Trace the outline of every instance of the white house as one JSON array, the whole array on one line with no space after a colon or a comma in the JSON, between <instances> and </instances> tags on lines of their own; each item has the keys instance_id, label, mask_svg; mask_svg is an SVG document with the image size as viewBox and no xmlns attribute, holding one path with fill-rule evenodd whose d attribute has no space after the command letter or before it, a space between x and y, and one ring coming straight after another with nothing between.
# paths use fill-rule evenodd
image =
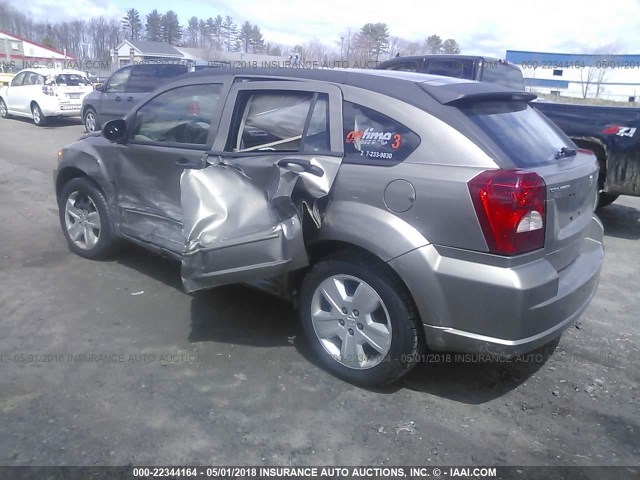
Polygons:
<instances>
[{"instance_id":1,"label":"white house","mask_svg":"<svg viewBox=\"0 0 640 480\"><path fill-rule=\"evenodd\" d=\"M0 71L17 71L23 68L38 66L57 68L63 68L65 62L76 60L75 56L27 39L0 29Z\"/></svg>"},{"instance_id":2,"label":"white house","mask_svg":"<svg viewBox=\"0 0 640 480\"><path fill-rule=\"evenodd\" d=\"M613 55L556 53L506 50L506 60L519 66L522 70L526 85L531 91L569 97L586 98L596 98L626 102L640 102L640 55Z\"/></svg>"}]
</instances>

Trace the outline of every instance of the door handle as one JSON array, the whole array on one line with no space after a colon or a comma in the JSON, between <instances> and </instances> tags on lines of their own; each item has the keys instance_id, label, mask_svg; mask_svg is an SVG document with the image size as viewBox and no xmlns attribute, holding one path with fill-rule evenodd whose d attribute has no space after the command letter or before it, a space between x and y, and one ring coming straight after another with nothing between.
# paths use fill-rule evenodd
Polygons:
<instances>
[{"instance_id":1,"label":"door handle","mask_svg":"<svg viewBox=\"0 0 640 480\"><path fill-rule=\"evenodd\" d=\"M120 96L116 96L115 99L115 101L121 101L122 99Z\"/></svg>"},{"instance_id":2,"label":"door handle","mask_svg":"<svg viewBox=\"0 0 640 480\"><path fill-rule=\"evenodd\" d=\"M128 98L127 96L127 101L130 102L134 100L135 99L131 96L129 96Z\"/></svg>"},{"instance_id":3,"label":"door handle","mask_svg":"<svg viewBox=\"0 0 640 480\"><path fill-rule=\"evenodd\" d=\"M291 170L300 173L304 172L309 173L315 176L321 177L324 175L324 171L320 167L311 164L310 160L294 159L282 159L277 162L277 164L279 167Z\"/></svg>"},{"instance_id":4,"label":"door handle","mask_svg":"<svg viewBox=\"0 0 640 480\"><path fill-rule=\"evenodd\" d=\"M175 161L175 165L181 168L188 169L201 169L205 167L206 163L201 160L202 159L194 160L189 159L182 157Z\"/></svg>"}]
</instances>

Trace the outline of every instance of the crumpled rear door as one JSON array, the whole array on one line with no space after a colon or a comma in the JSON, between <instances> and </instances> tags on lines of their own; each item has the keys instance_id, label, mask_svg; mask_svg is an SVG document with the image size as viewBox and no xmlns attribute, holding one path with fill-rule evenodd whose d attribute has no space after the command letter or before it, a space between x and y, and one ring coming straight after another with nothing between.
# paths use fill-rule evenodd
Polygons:
<instances>
[{"instance_id":1,"label":"crumpled rear door","mask_svg":"<svg viewBox=\"0 0 640 480\"><path fill-rule=\"evenodd\" d=\"M331 127L331 152L316 154L305 152L257 152L253 155L213 154L210 158L211 165L206 168L185 170L181 178L181 195L183 214L183 231L186 243L182 263L182 280L186 292L227 284L274 277L309 265L302 230L303 219L307 215L319 229L322 221L323 209L342 161L341 116L341 98L336 87L330 87L331 93L338 96L330 101L330 125L337 121L336 127Z\"/></svg>"}]
</instances>

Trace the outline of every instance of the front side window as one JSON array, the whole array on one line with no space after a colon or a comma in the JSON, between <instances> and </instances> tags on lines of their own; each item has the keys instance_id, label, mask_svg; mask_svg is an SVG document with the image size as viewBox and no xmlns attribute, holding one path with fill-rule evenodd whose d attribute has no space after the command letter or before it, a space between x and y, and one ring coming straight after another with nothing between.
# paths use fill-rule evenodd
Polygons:
<instances>
[{"instance_id":1,"label":"front side window","mask_svg":"<svg viewBox=\"0 0 640 480\"><path fill-rule=\"evenodd\" d=\"M237 121L230 137L229 149L237 153L260 152L303 152L329 151L328 118L328 98L326 94L315 94L311 92L244 92L238 98L239 109L236 113Z\"/></svg>"},{"instance_id":2,"label":"front side window","mask_svg":"<svg viewBox=\"0 0 640 480\"><path fill-rule=\"evenodd\" d=\"M113 74L111 78L109 79L106 91L113 93L122 93L125 91L125 87L128 80L131 72L131 67L125 68Z\"/></svg>"},{"instance_id":3,"label":"front side window","mask_svg":"<svg viewBox=\"0 0 640 480\"><path fill-rule=\"evenodd\" d=\"M179 87L165 92L155 97L139 109L136 114L134 125L129 137L133 143L148 143L189 144L195 146L204 146L217 111L223 84L203 84Z\"/></svg>"},{"instance_id":4,"label":"front side window","mask_svg":"<svg viewBox=\"0 0 640 480\"><path fill-rule=\"evenodd\" d=\"M15 76L11 82L11 86L21 86L25 77L28 72L21 72L23 73L19 73L16 77Z\"/></svg>"},{"instance_id":5,"label":"front side window","mask_svg":"<svg viewBox=\"0 0 640 480\"><path fill-rule=\"evenodd\" d=\"M362 163L382 165L393 165L406 159L420 143L420 139L416 134L400 123L380 113L366 107L349 102L344 102L343 113L343 125L345 161L353 163Z\"/></svg>"}]
</instances>

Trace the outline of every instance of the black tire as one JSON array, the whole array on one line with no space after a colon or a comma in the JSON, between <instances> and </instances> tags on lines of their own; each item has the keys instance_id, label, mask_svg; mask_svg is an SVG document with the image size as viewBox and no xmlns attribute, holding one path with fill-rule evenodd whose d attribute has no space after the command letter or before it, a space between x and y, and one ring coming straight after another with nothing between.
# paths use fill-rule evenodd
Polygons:
<instances>
[{"instance_id":1,"label":"black tire","mask_svg":"<svg viewBox=\"0 0 640 480\"><path fill-rule=\"evenodd\" d=\"M44 126L46 125L48 120L46 116L44 116L41 109L37 103L33 103L31 108L32 116L35 125L41 127L39 126Z\"/></svg>"},{"instance_id":2,"label":"black tire","mask_svg":"<svg viewBox=\"0 0 640 480\"><path fill-rule=\"evenodd\" d=\"M0 98L0 117L5 118L9 118L10 116L8 113L8 109L6 104L4 100Z\"/></svg>"},{"instance_id":3,"label":"black tire","mask_svg":"<svg viewBox=\"0 0 640 480\"><path fill-rule=\"evenodd\" d=\"M351 383L371 387L387 385L399 379L414 367L423 349L423 334L417 312L411 297L405 286L390 267L378 260L357 254L338 254L327 258L314 265L303 280L300 294L299 313L305 333L315 354L326 368L337 376ZM363 281L377 293L387 310L391 326L391 342L388 352L382 361L376 365L366 369L354 369L342 364L324 348L313 326L311 312L313 295L322 282L333 275L348 275Z\"/></svg>"},{"instance_id":4,"label":"black tire","mask_svg":"<svg viewBox=\"0 0 640 480\"><path fill-rule=\"evenodd\" d=\"M100 126L96 112L92 107L88 107L85 111L83 115L83 124L87 133L89 133L100 130ZM87 121L90 116L93 116L93 123L94 127L91 131L87 123Z\"/></svg>"},{"instance_id":5,"label":"black tire","mask_svg":"<svg viewBox=\"0 0 640 480\"><path fill-rule=\"evenodd\" d=\"M119 245L119 241L115 236L113 230L112 223L109 217L107 202L103 194L96 185L87 178L82 177L70 180L63 188L59 200L59 217L62 230L72 252L85 258L94 259L102 259L110 257L117 249ZM92 202L99 215L100 227L97 241L94 246L87 248L81 248L72 240L66 224L66 205L68 198L73 195L77 198L76 202L83 201L87 205L87 197ZM92 207L90 204L87 209Z\"/></svg>"},{"instance_id":6,"label":"black tire","mask_svg":"<svg viewBox=\"0 0 640 480\"><path fill-rule=\"evenodd\" d=\"M613 203L619 196L620 195L615 194L611 194L604 192L600 192L599 195L597 209L603 208Z\"/></svg>"}]
</instances>

